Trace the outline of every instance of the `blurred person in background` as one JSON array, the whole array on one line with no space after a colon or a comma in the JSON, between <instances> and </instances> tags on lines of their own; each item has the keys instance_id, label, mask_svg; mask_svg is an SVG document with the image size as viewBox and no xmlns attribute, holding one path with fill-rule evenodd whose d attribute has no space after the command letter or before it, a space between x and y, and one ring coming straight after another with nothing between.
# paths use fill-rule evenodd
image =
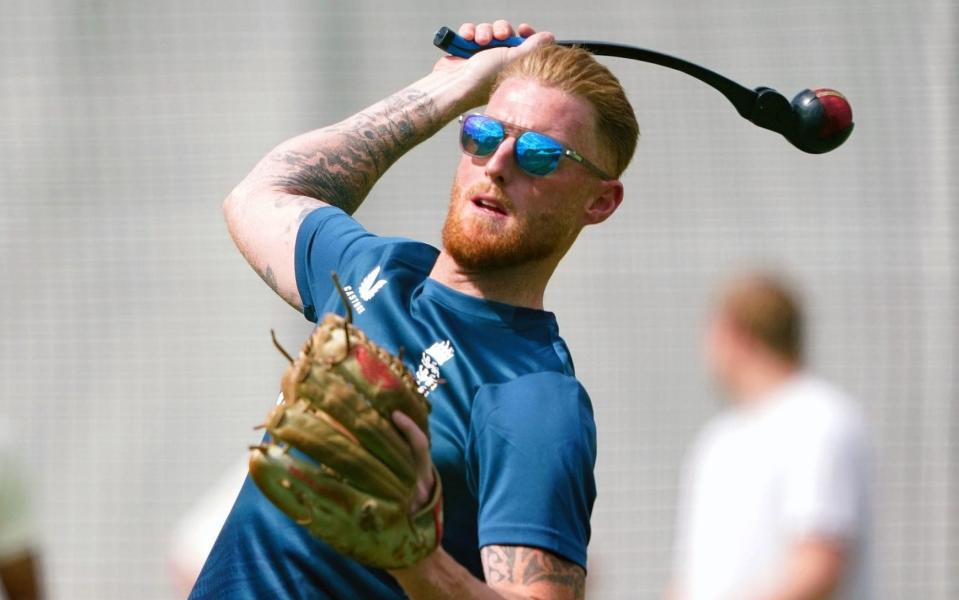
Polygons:
<instances>
[{"instance_id":1,"label":"blurred person in background","mask_svg":"<svg viewBox=\"0 0 959 600\"><path fill-rule=\"evenodd\" d=\"M14 600L36 599L42 597L39 573L36 534L30 512L30 499L23 471L23 464L12 435L12 429L7 422L0 420L0 582L7 598Z\"/></svg>"},{"instance_id":2,"label":"blurred person in background","mask_svg":"<svg viewBox=\"0 0 959 600\"><path fill-rule=\"evenodd\" d=\"M214 484L203 493L196 502L191 505L176 524L169 539L167 550L167 568L177 597L184 598L189 595L243 484L248 472L248 456L245 452L239 459L228 467Z\"/></svg>"},{"instance_id":3,"label":"blurred person in background","mask_svg":"<svg viewBox=\"0 0 959 600\"><path fill-rule=\"evenodd\" d=\"M722 412L707 423L688 452L680 488L674 577L668 596L676 600L808 600L830 598L866 600L873 597L868 587L869 502L866 443L862 416L848 397L833 385L807 372L804 361L803 312L798 297L777 278L759 274L740 277L726 287L708 326L705 348L709 372L729 402Z\"/></svg>"}]
</instances>

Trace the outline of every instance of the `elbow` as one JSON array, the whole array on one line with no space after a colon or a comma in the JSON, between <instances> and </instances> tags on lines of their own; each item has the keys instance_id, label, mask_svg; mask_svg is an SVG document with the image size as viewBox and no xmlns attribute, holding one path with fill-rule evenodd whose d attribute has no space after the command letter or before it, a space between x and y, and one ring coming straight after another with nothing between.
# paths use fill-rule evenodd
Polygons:
<instances>
[{"instance_id":1,"label":"elbow","mask_svg":"<svg viewBox=\"0 0 959 600\"><path fill-rule=\"evenodd\" d=\"M222 204L222 214L229 227L233 225L241 212L244 201L247 194L242 190L242 185L235 188L227 195Z\"/></svg>"},{"instance_id":2,"label":"elbow","mask_svg":"<svg viewBox=\"0 0 959 600\"><path fill-rule=\"evenodd\" d=\"M232 192L224 199L221 207L224 219L229 223L230 220L234 202L235 202Z\"/></svg>"},{"instance_id":3,"label":"elbow","mask_svg":"<svg viewBox=\"0 0 959 600\"><path fill-rule=\"evenodd\" d=\"M236 207L237 201L234 192L231 192L224 200L222 204L222 213L229 232L233 236L235 221Z\"/></svg>"},{"instance_id":4,"label":"elbow","mask_svg":"<svg viewBox=\"0 0 959 600\"><path fill-rule=\"evenodd\" d=\"M819 540L802 543L795 549L789 563L787 579L797 591L802 589L802 592L784 596L791 598L802 598L812 600L822 600L830 598L839 589L846 571L845 549L841 543L833 541Z\"/></svg>"},{"instance_id":5,"label":"elbow","mask_svg":"<svg viewBox=\"0 0 959 600\"><path fill-rule=\"evenodd\" d=\"M237 188L227 195L222 204L222 213L231 237L236 241L238 232L240 228L240 222L243 211L242 209L244 196Z\"/></svg>"},{"instance_id":6,"label":"elbow","mask_svg":"<svg viewBox=\"0 0 959 600\"><path fill-rule=\"evenodd\" d=\"M236 203L235 192L231 192L231 193L227 195L222 204L222 209L223 215L225 220L229 223L234 212Z\"/></svg>"},{"instance_id":7,"label":"elbow","mask_svg":"<svg viewBox=\"0 0 959 600\"><path fill-rule=\"evenodd\" d=\"M841 586L844 574L844 570L841 564L837 563L833 563L824 566L818 575L818 579L813 586L815 589L815 598L821 598L825 600L832 598Z\"/></svg>"}]
</instances>

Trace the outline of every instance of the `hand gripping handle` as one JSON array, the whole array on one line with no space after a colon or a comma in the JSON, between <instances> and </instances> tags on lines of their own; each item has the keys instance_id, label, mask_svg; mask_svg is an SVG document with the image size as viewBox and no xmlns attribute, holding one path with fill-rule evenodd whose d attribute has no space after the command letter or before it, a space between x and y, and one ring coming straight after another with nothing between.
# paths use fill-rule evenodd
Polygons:
<instances>
[{"instance_id":1,"label":"hand gripping handle","mask_svg":"<svg viewBox=\"0 0 959 600\"><path fill-rule=\"evenodd\" d=\"M509 37L503 40L494 39L486 45L481 46L460 36L455 32L449 28L444 26L439 29L434 38L434 45L452 55L461 58L467 59L481 50L500 47L514 47L523 43L525 38L518 36Z\"/></svg>"}]
</instances>

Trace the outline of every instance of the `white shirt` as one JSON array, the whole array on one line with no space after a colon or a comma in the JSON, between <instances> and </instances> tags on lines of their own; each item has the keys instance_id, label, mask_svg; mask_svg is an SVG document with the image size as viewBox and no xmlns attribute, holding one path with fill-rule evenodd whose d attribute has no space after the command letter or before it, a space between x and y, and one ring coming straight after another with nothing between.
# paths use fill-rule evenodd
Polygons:
<instances>
[{"instance_id":1,"label":"white shirt","mask_svg":"<svg viewBox=\"0 0 959 600\"><path fill-rule=\"evenodd\" d=\"M868 587L869 539L867 456L863 420L848 398L828 383L807 375L796 375L773 393L748 406L728 408L706 425L688 454L681 487L675 565L678 582L689 600L731 600L767 588L777 580L790 545L812 534L847 542L849 552L842 586L835 598L872 600Z\"/></svg>"}]
</instances>

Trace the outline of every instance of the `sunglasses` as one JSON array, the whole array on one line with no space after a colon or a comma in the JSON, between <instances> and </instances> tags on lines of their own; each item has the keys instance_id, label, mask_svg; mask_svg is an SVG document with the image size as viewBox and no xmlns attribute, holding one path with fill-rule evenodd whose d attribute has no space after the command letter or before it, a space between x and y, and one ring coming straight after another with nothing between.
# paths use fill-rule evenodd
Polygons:
<instances>
[{"instance_id":1,"label":"sunglasses","mask_svg":"<svg viewBox=\"0 0 959 600\"><path fill-rule=\"evenodd\" d=\"M463 152L474 157L487 157L493 154L505 138L508 132L515 136L514 155L517 164L524 172L537 177L547 176L557 170L561 158L566 157L582 165L602 180L613 180L613 178L574 150L565 146L558 141L544 134L515 126L481 114L468 114L460 117L461 126L460 141Z\"/></svg>"}]
</instances>

